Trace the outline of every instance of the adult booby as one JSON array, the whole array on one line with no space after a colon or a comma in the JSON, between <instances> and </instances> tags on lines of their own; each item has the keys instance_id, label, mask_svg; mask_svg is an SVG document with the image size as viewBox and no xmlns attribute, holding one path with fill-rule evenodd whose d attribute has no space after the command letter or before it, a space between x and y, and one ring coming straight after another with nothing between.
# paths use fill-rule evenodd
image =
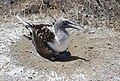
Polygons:
<instances>
[{"instance_id":1,"label":"adult booby","mask_svg":"<svg viewBox=\"0 0 120 81\"><path fill-rule=\"evenodd\" d=\"M59 18L54 24L55 25L45 24L41 24L37 25L31 24L22 20L19 16L16 16L17 19L21 21L30 32L33 43L38 53L45 58L49 59L50 60L58 60L55 58L59 58L56 56L59 56L61 54L63 57L65 52L66 55L65 51L67 50L67 49L69 45L70 38L68 37L70 36L67 30L65 29L67 28L71 28L78 29L78 30L80 29L75 27L75 26L79 26L79 25L72 22L68 20L63 18Z\"/></svg>"}]
</instances>

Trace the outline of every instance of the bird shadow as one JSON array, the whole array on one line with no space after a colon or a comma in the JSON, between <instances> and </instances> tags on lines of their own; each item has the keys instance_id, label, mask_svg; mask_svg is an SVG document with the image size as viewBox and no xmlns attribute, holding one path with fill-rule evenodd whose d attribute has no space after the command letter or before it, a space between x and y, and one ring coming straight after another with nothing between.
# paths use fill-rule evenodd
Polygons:
<instances>
[{"instance_id":1,"label":"bird shadow","mask_svg":"<svg viewBox=\"0 0 120 81\"><path fill-rule=\"evenodd\" d=\"M67 53L61 53L57 56L55 57L55 61L62 62L67 62L76 60L80 59L84 61L90 62L91 61L84 58L76 56L72 56L72 54L68 51L65 52Z\"/></svg>"}]
</instances>

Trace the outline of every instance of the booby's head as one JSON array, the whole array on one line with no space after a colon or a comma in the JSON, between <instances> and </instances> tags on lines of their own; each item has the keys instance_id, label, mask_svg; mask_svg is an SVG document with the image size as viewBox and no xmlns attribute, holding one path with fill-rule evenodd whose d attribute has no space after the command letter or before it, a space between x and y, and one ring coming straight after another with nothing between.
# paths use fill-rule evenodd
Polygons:
<instances>
[{"instance_id":1,"label":"booby's head","mask_svg":"<svg viewBox=\"0 0 120 81\"><path fill-rule=\"evenodd\" d=\"M69 19L59 18L61 19L57 19L59 20L54 23L54 27L57 29L65 30L67 28L71 28L80 30L80 28L81 30L80 25L68 20Z\"/></svg>"}]
</instances>

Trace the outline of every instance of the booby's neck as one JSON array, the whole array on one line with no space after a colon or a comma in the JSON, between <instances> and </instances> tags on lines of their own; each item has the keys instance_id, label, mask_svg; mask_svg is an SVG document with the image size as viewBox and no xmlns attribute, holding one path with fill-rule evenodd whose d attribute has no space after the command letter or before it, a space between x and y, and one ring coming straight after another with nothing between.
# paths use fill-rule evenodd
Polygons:
<instances>
[{"instance_id":1,"label":"booby's neck","mask_svg":"<svg viewBox=\"0 0 120 81\"><path fill-rule=\"evenodd\" d=\"M67 30L63 29L59 29L59 27L53 26L53 30L55 35L55 40L58 44L64 41L65 40L69 37L69 32L68 34Z\"/></svg>"},{"instance_id":2,"label":"booby's neck","mask_svg":"<svg viewBox=\"0 0 120 81\"><path fill-rule=\"evenodd\" d=\"M48 45L53 51L58 52L62 52L66 50L68 47L70 38L69 40L69 32L68 34L67 30L62 30L57 28L56 29L54 25L52 28L52 30L55 36L55 39L53 43L49 42L47 42Z\"/></svg>"}]
</instances>

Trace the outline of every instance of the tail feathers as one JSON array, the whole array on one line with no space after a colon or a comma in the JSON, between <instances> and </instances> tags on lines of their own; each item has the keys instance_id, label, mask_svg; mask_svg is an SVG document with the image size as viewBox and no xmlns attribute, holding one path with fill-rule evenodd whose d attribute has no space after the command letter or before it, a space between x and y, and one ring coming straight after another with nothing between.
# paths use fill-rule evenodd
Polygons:
<instances>
[{"instance_id":1,"label":"tail feathers","mask_svg":"<svg viewBox=\"0 0 120 81\"><path fill-rule=\"evenodd\" d=\"M29 23L24 21L18 16L16 16L17 19L22 22L25 27L31 32L29 33L32 33L31 26L32 28L32 24Z\"/></svg>"}]
</instances>

